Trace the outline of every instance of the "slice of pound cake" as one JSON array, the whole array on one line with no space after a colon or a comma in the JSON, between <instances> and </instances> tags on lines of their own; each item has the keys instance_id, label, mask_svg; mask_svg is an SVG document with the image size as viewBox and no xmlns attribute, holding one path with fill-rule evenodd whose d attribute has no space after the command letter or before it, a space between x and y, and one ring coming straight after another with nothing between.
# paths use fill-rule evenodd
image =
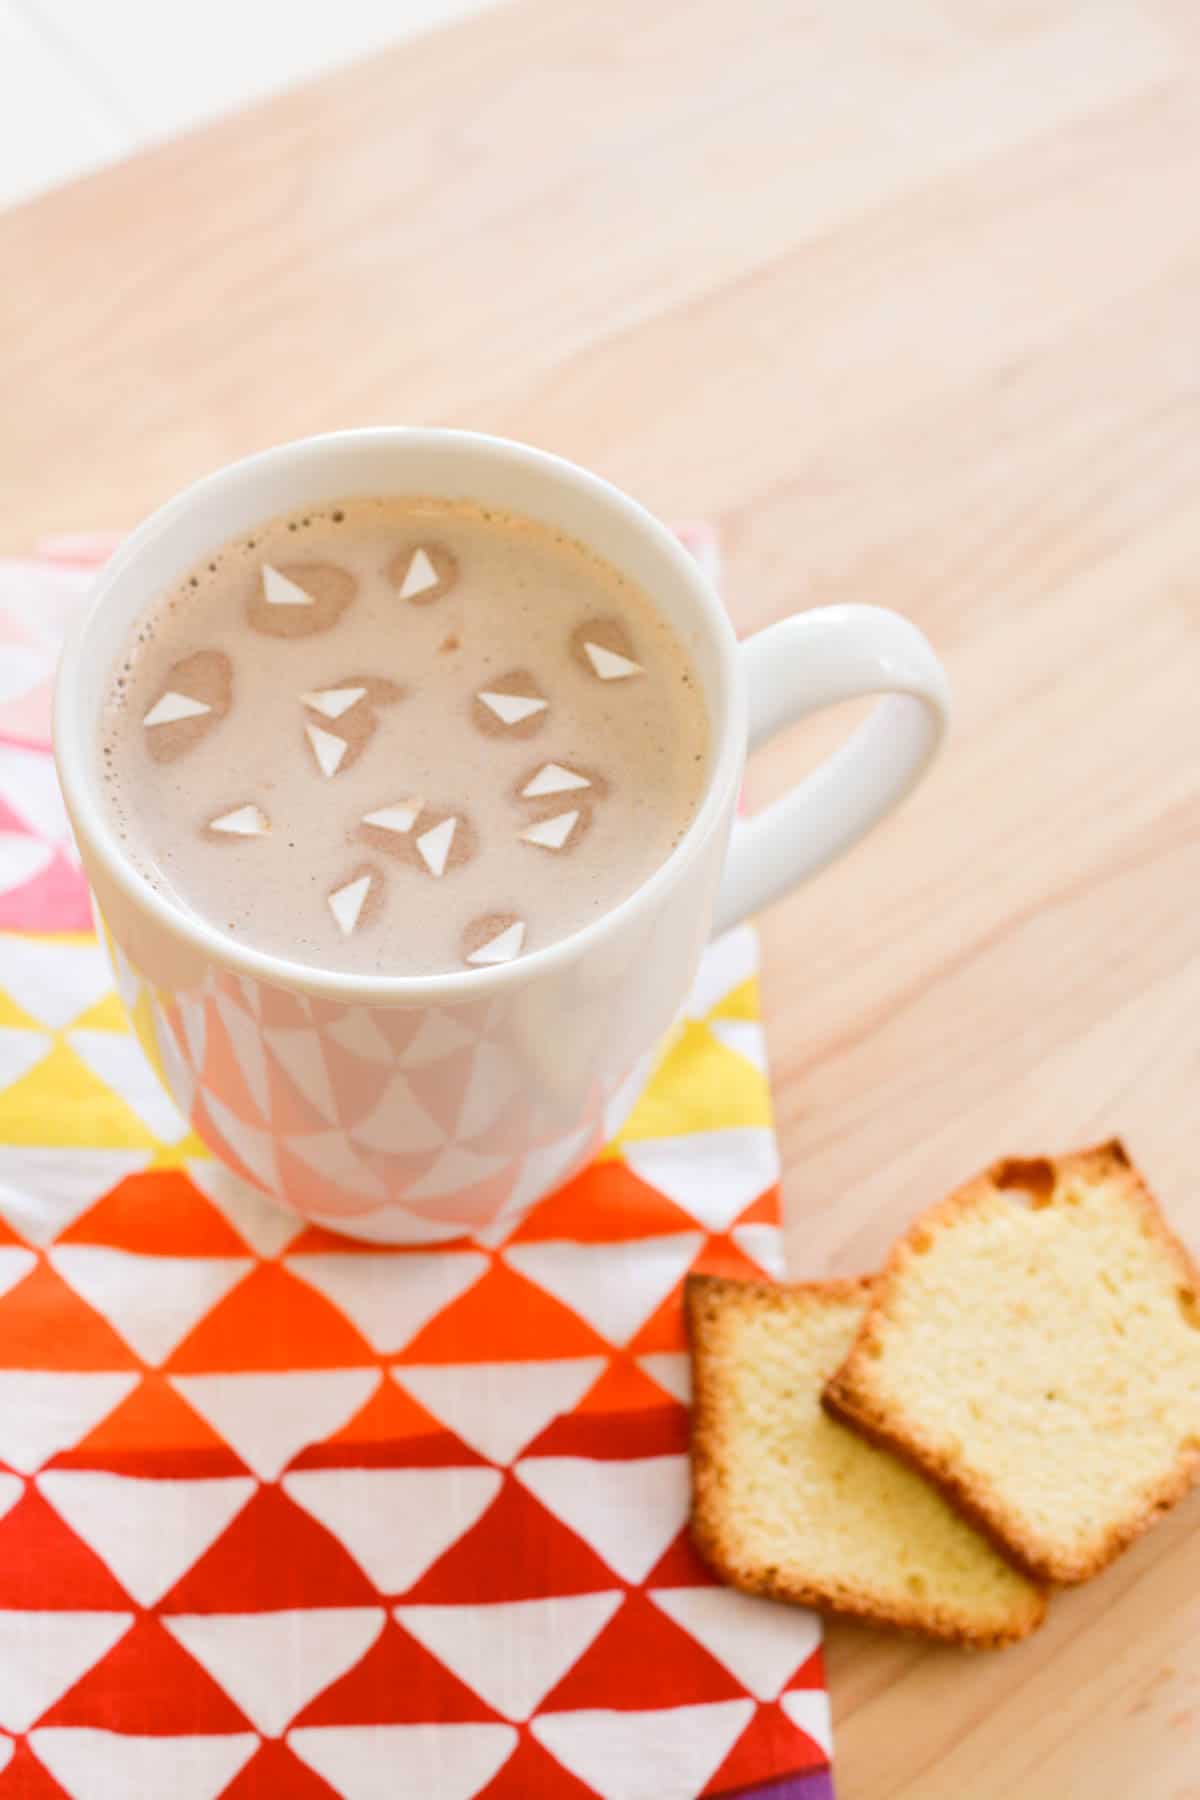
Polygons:
<instances>
[{"instance_id":1,"label":"slice of pound cake","mask_svg":"<svg viewBox=\"0 0 1200 1800\"><path fill-rule=\"evenodd\" d=\"M1090 1578L1182 1495L1200 1472L1200 1291L1195 1267L1118 1142L1055 1159L1002 1162L920 1217L893 1249L850 1353L825 1390L828 1409L926 1472L1035 1578L1066 1584Z\"/></svg>"},{"instance_id":2,"label":"slice of pound cake","mask_svg":"<svg viewBox=\"0 0 1200 1800\"><path fill-rule=\"evenodd\" d=\"M1046 1604L1041 1590L1011 1567L921 1476L827 1416L821 1405L821 1389L848 1352L872 1296L869 1280L780 1287L694 1275L687 1281L686 1304L694 1371L692 1532L700 1552L722 1577L743 1590L980 1647L1019 1639L1041 1622Z\"/></svg>"}]
</instances>

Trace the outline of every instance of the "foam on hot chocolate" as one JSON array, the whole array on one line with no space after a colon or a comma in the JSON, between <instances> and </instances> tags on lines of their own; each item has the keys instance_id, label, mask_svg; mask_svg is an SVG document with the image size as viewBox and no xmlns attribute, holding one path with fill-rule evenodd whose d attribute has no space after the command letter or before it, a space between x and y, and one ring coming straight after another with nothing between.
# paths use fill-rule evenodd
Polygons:
<instances>
[{"instance_id":1,"label":"foam on hot chocolate","mask_svg":"<svg viewBox=\"0 0 1200 1800\"><path fill-rule=\"evenodd\" d=\"M268 523L210 557L139 619L109 689L101 745L110 812L130 854L154 885L241 942L318 967L412 976L507 962L564 937L615 906L662 862L693 816L705 781L708 721L686 651L641 589L582 545L535 522L460 502L383 498L341 502Z\"/></svg>"}]
</instances>

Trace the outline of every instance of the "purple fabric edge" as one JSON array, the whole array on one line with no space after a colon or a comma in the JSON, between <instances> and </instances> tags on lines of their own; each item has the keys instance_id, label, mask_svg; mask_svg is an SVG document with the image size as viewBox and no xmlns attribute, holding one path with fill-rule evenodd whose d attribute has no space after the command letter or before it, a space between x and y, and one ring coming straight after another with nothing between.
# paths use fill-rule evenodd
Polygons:
<instances>
[{"instance_id":1,"label":"purple fabric edge","mask_svg":"<svg viewBox=\"0 0 1200 1800\"><path fill-rule=\"evenodd\" d=\"M720 1796L714 1796L714 1800L836 1800L831 1768L819 1769L785 1776L762 1784L727 1791Z\"/></svg>"}]
</instances>

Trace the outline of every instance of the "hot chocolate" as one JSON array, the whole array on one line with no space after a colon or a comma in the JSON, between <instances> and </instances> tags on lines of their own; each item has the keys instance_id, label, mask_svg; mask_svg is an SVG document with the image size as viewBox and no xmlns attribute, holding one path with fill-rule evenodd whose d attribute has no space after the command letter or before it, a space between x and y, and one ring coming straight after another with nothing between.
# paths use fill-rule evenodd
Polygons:
<instances>
[{"instance_id":1,"label":"hot chocolate","mask_svg":"<svg viewBox=\"0 0 1200 1800\"><path fill-rule=\"evenodd\" d=\"M708 718L686 649L641 588L583 545L537 522L463 502L387 497L349 500L272 521L223 547L143 613L109 687L101 744L110 812L132 858L155 887L236 940L297 962L372 975L424 975L506 962L562 939L621 902L664 860L692 819L705 783Z\"/></svg>"}]
</instances>

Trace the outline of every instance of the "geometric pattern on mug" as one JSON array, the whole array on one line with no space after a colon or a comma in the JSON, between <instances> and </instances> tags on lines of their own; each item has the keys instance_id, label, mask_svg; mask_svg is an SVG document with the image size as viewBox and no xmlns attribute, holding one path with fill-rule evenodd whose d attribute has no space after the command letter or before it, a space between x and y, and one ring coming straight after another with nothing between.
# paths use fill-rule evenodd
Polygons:
<instances>
[{"instance_id":1,"label":"geometric pattern on mug","mask_svg":"<svg viewBox=\"0 0 1200 1800\"><path fill-rule=\"evenodd\" d=\"M591 1166L512 1223L450 1241L373 1249L284 1214L209 1154L159 1087L132 1039L97 944L77 924L83 889L71 855L20 810L27 793L0 754L0 831L52 844L51 862L14 852L0 874L11 932L0 936L0 1795L89 1800L424 1796L643 1800L737 1793L828 1800L830 1737L816 1617L722 1589L687 1541L687 1364L679 1286L688 1267L755 1275L780 1269L777 1170L758 1010L755 935L742 927L709 949L686 1014L618 1137Z\"/></svg>"}]
</instances>

